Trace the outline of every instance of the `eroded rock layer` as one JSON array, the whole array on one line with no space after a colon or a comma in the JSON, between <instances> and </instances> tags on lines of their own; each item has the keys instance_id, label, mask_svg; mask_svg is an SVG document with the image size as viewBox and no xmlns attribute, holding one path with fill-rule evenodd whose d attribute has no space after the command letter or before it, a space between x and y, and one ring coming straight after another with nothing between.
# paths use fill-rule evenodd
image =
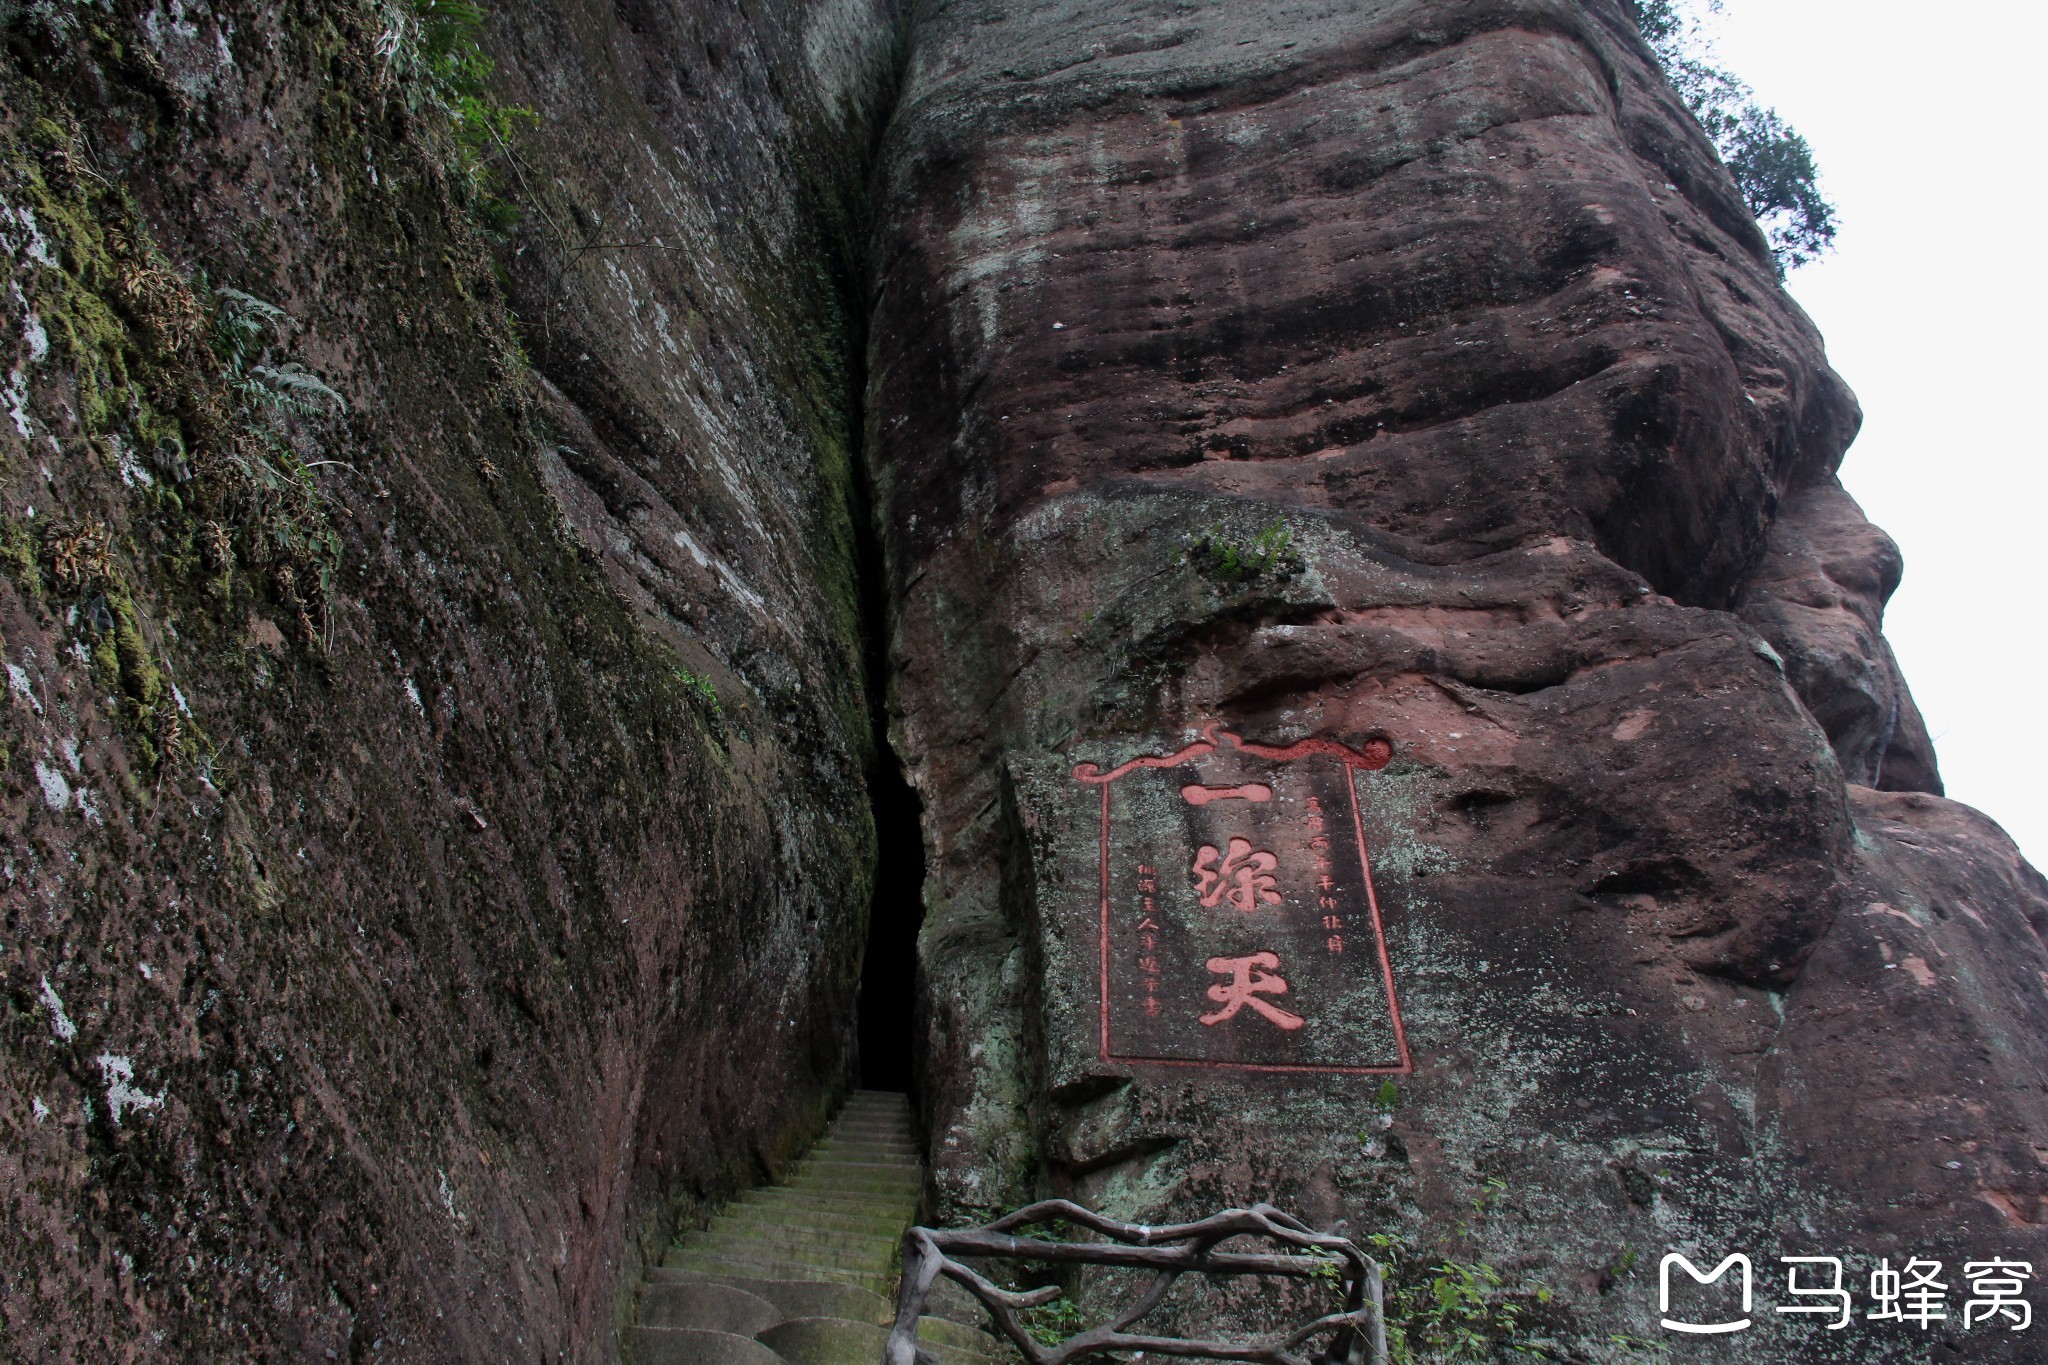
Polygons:
<instances>
[{"instance_id":1,"label":"eroded rock layer","mask_svg":"<svg viewBox=\"0 0 2048 1365\"><path fill-rule=\"evenodd\" d=\"M1991 824L1939 799L1931 747L1878 628L1899 558L1833 481L1859 417L1707 143L1663 82L1619 0L1355 0L1316 4L955 3L920 6L906 82L886 145L868 423L894 602L894 736L927 809L923 1075L942 1217L975 1218L1052 1188L1145 1223L1263 1198L1500 1272L1526 1296L1525 1333L1583 1352L1621 1335L1657 1339L1656 1258L1746 1252L1777 1287L1780 1255L1961 1261L2042 1251L2045 886ZM1708 1359L1918 1359L1926 1343L1877 1330L1835 1335L1768 1310ZM2023 1349L1978 1325L1970 1359Z\"/></svg>"}]
</instances>

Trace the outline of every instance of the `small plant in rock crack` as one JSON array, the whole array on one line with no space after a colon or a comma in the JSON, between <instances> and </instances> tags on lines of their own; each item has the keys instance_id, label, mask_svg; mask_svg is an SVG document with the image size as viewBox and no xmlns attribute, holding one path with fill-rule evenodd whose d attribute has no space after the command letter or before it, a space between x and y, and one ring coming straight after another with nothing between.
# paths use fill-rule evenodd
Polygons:
<instances>
[{"instance_id":1,"label":"small plant in rock crack","mask_svg":"<svg viewBox=\"0 0 2048 1365\"><path fill-rule=\"evenodd\" d=\"M1249 540L1231 540L1221 525L1212 526L1191 549L1188 559L1205 576L1224 584L1237 585L1268 577L1284 579L1302 571L1302 561L1292 552L1292 532L1281 522L1275 521Z\"/></svg>"},{"instance_id":2,"label":"small plant in rock crack","mask_svg":"<svg viewBox=\"0 0 2048 1365\"><path fill-rule=\"evenodd\" d=\"M1368 1239L1386 1272L1385 1307L1390 1356L1395 1365L1493 1360L1500 1351L1541 1356L1545 1350L1524 1339L1521 1320L1532 1303L1549 1304L1551 1292L1539 1286L1532 1291L1511 1291L1499 1271L1489 1264L1445 1258L1433 1261L1412 1259L1406 1246L1393 1236L1378 1234Z\"/></svg>"},{"instance_id":3,"label":"small plant in rock crack","mask_svg":"<svg viewBox=\"0 0 2048 1365\"><path fill-rule=\"evenodd\" d=\"M454 142L455 164L475 211L486 227L502 233L518 221L519 212L498 195L500 167L511 155L516 132L539 121L532 109L498 102L490 93L495 64L481 46L487 7L469 0L383 0L376 6L382 27L375 48L384 82L400 91L412 111L435 110L445 117Z\"/></svg>"},{"instance_id":4,"label":"small plant in rock crack","mask_svg":"<svg viewBox=\"0 0 2048 1365\"><path fill-rule=\"evenodd\" d=\"M45 554L50 561L53 577L60 588L78 590L113 574L112 550L113 546L112 531L100 520L89 518L75 525L52 523L46 528L44 542Z\"/></svg>"},{"instance_id":5,"label":"small plant in rock crack","mask_svg":"<svg viewBox=\"0 0 2048 1365\"><path fill-rule=\"evenodd\" d=\"M225 591L236 558L265 571L276 599L292 612L300 638L309 645L317 643L332 577L340 565L341 542L328 517L329 500L315 480L315 470L325 466L349 467L342 460L308 459L303 452L333 430L321 430L346 411L345 399L288 349L298 324L282 308L245 291L224 286L210 290L214 310L208 339L239 412L234 435L220 446L210 467L223 515L207 520L200 530L200 548Z\"/></svg>"},{"instance_id":6,"label":"small plant in rock crack","mask_svg":"<svg viewBox=\"0 0 2048 1365\"><path fill-rule=\"evenodd\" d=\"M1031 1336L1042 1345L1055 1346L1086 1329L1088 1325L1086 1317L1079 1305L1063 1297L1047 1304L1020 1311L1018 1315L1020 1323Z\"/></svg>"},{"instance_id":7,"label":"small plant in rock crack","mask_svg":"<svg viewBox=\"0 0 2048 1365\"><path fill-rule=\"evenodd\" d=\"M1341 1297L1344 1286L1344 1274L1347 1264L1343 1259L1319 1247L1308 1248L1308 1254L1316 1263L1313 1268L1314 1284L1333 1295Z\"/></svg>"},{"instance_id":8,"label":"small plant in rock crack","mask_svg":"<svg viewBox=\"0 0 2048 1365\"><path fill-rule=\"evenodd\" d=\"M722 718L723 710L716 689L710 678L678 667L674 671L677 681L687 689L693 700L701 704L716 718Z\"/></svg>"},{"instance_id":9,"label":"small plant in rock crack","mask_svg":"<svg viewBox=\"0 0 2048 1365\"><path fill-rule=\"evenodd\" d=\"M294 329L293 319L282 309L241 290L225 287L214 290L216 306L212 344L226 371L231 389L246 403L257 408L304 416L318 416L347 409L344 398L297 359L286 359L275 365L262 363L262 358Z\"/></svg>"},{"instance_id":10,"label":"small plant in rock crack","mask_svg":"<svg viewBox=\"0 0 2048 1365\"><path fill-rule=\"evenodd\" d=\"M1394 1121L1394 1112L1400 1101L1399 1086L1390 1078L1383 1081L1372 1098L1378 1110L1366 1129L1358 1133L1357 1138L1368 1157L1379 1158L1394 1153L1405 1155L1405 1149L1389 1133Z\"/></svg>"},{"instance_id":11,"label":"small plant in rock crack","mask_svg":"<svg viewBox=\"0 0 2048 1365\"><path fill-rule=\"evenodd\" d=\"M1658 1361L1670 1357L1670 1347L1666 1344L1621 1334L1611 1334L1607 1339L1609 1344L1627 1353L1622 1359L1633 1361Z\"/></svg>"}]
</instances>

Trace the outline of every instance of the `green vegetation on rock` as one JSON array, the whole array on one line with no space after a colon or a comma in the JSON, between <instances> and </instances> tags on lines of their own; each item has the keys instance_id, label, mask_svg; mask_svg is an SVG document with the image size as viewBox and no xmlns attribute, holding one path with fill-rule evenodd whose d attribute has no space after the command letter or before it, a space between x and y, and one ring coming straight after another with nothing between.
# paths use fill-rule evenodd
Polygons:
<instances>
[{"instance_id":1,"label":"green vegetation on rock","mask_svg":"<svg viewBox=\"0 0 2048 1365\"><path fill-rule=\"evenodd\" d=\"M1440 1362L1492 1360L1499 1351L1542 1356L1544 1349L1527 1338L1523 1319L1532 1304L1548 1304L1552 1298L1548 1289L1518 1290L1510 1288L1500 1271L1486 1262L1412 1256L1399 1240L1384 1234L1367 1239L1385 1271L1385 1306L1390 1354L1394 1365L1435 1365Z\"/></svg>"},{"instance_id":2,"label":"green vegetation on rock","mask_svg":"<svg viewBox=\"0 0 2048 1365\"><path fill-rule=\"evenodd\" d=\"M1765 234L1781 274L1818 257L1832 247L1837 230L1836 210L1819 188L1817 167L1810 145L1774 109L1759 103L1751 86L1718 64L1700 19L1687 8L1687 0L1633 0L1639 28L1683 100L1717 148ZM1709 11L1719 10L1721 0L1706 0Z\"/></svg>"},{"instance_id":3,"label":"green vegetation on rock","mask_svg":"<svg viewBox=\"0 0 2048 1365\"><path fill-rule=\"evenodd\" d=\"M1251 583L1267 577L1288 578L1301 571L1302 563L1293 552L1293 535L1283 522L1275 521L1248 538L1234 539L1222 525L1212 526L1190 551L1190 560L1201 573L1219 583L1229 585Z\"/></svg>"},{"instance_id":4,"label":"green vegetation on rock","mask_svg":"<svg viewBox=\"0 0 2048 1365\"><path fill-rule=\"evenodd\" d=\"M431 109L445 117L452 140L454 168L476 214L485 226L502 232L518 221L520 212L501 195L503 171L511 156L514 135L538 120L533 109L498 101L490 88L497 67L481 46L486 7L466 0L381 0L378 7L382 28L375 47L383 78L398 87L413 112Z\"/></svg>"}]
</instances>

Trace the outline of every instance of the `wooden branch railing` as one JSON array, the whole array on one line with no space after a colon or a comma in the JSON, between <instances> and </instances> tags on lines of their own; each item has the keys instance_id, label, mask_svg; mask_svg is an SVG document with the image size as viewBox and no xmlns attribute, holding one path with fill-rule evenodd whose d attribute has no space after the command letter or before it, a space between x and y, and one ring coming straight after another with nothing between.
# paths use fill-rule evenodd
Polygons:
<instances>
[{"instance_id":1,"label":"wooden branch railing","mask_svg":"<svg viewBox=\"0 0 2048 1365\"><path fill-rule=\"evenodd\" d=\"M1279 1365L1388 1365L1381 1267L1346 1239L1316 1232L1269 1204L1225 1211L1196 1222L1164 1227L1123 1224L1063 1199L1030 1205L978 1229L911 1228L906 1235L896 1321L884 1351L884 1365L937 1365L917 1344L918 1325L933 1286L941 1275L960 1285L987 1309L996 1328L1016 1346L1030 1365L1059 1365L1108 1352L1131 1352ZM1145 1335L1129 1331L1162 1304L1181 1275L1269 1276L1326 1283L1341 1289L1343 1309L1288 1330L1240 1342ZM1020 1292L1001 1288L956 1258L1120 1267L1154 1271L1153 1278L1130 1306L1106 1322L1052 1345L1041 1344L1019 1320L1018 1313L1051 1303L1064 1293L1057 1284ZM1016 1233L1058 1221L1096 1233L1106 1240L1089 1242L1052 1241ZM1247 1235L1280 1244L1280 1253L1217 1249L1221 1243ZM1327 1334L1329 1341L1320 1353L1302 1354L1303 1345Z\"/></svg>"}]
</instances>

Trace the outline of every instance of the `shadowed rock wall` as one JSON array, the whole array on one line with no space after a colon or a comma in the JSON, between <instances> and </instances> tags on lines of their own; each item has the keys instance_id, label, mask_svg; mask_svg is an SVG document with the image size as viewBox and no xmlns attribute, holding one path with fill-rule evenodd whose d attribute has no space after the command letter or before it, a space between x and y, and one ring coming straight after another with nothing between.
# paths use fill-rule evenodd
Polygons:
<instances>
[{"instance_id":1,"label":"shadowed rock wall","mask_svg":"<svg viewBox=\"0 0 2048 1365\"><path fill-rule=\"evenodd\" d=\"M1 864L0 1354L12 1359L554 1359L604 1356L641 1255L697 1202L723 1195L797 1151L852 1079L852 1011L872 847L862 779L871 755L855 606L848 278L875 111L892 59L886 19L868 3L500 5L482 40L499 65L487 100L530 106L509 161L474 124L468 153L397 39L407 5L121 4L0 8L0 234L9 256L0 455L0 641L10 686L0 710ZM244 325L253 354L218 344Z\"/></svg>"},{"instance_id":2,"label":"shadowed rock wall","mask_svg":"<svg viewBox=\"0 0 2048 1365\"><path fill-rule=\"evenodd\" d=\"M1859 417L1706 141L1660 76L1619 0L1350 0L1319 4L1014 4L924 3L886 153L868 421L894 598L895 738L927 809L923 1092L941 1215L971 1219L1052 1190L1147 1224L1260 1198L1499 1270L1525 1295L1528 1334L1583 1352L1619 1333L1655 1338L1657 1256L1747 1251L1779 1288L1778 1254L2038 1258L2045 1171L2043 883L1993 825L1939 798L1931 747L1878 628L1899 557L1833 481ZM1234 852L1211 801L1276 802L1319 833L1341 797L1306 805L1273 755L1338 754L1345 745L1378 904L1298 893L1281 843ZM1698 1359L1920 1359L1904 1334L1822 1332L1762 1309L1758 1329ZM1318 912L1353 971L1346 1015L1302 984L1328 968L1269 950ZM1191 948L1165 967L1176 934L1266 951L1272 981ZM1381 941L1399 1017L1376 995ZM2009 1349L1980 1327L1972 1360Z\"/></svg>"}]
</instances>

